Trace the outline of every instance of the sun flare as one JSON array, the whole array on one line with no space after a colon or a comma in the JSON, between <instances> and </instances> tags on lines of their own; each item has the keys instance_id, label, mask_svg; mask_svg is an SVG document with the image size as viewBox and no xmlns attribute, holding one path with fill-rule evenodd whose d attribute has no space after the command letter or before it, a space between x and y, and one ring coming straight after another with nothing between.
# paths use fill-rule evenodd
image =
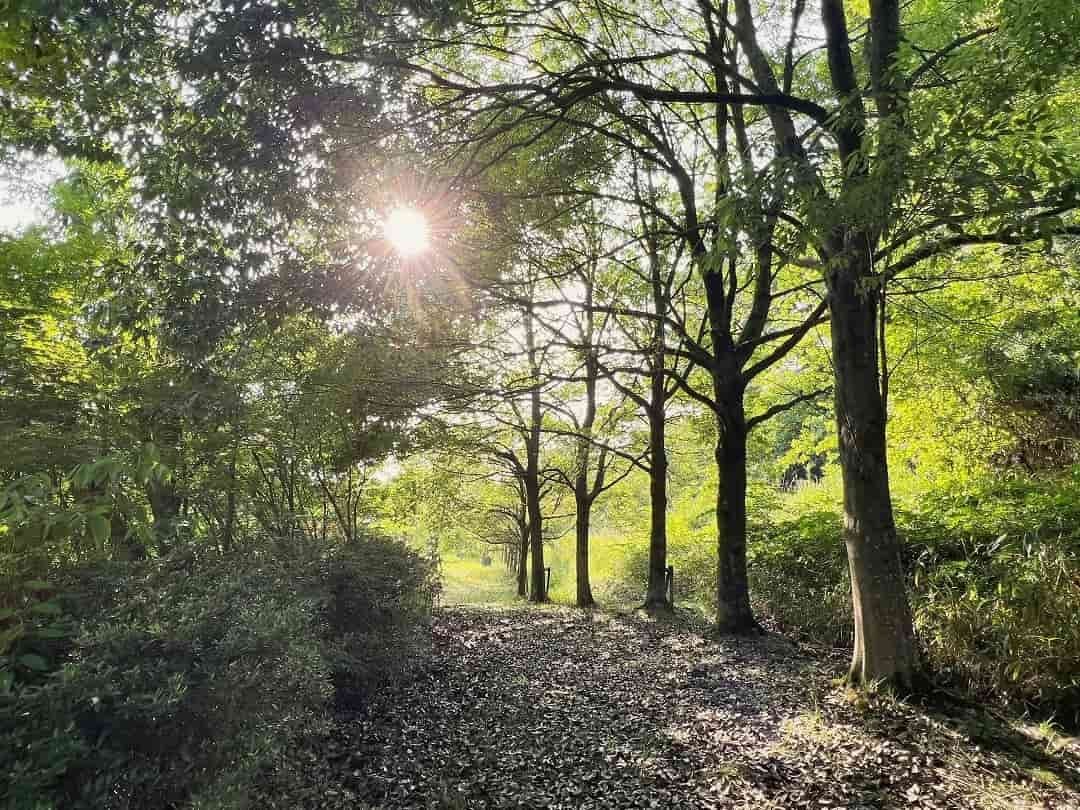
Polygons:
<instances>
[{"instance_id":1,"label":"sun flare","mask_svg":"<svg viewBox=\"0 0 1080 810\"><path fill-rule=\"evenodd\" d=\"M385 238L399 255L406 258L413 257L428 250L430 246L430 233L427 219L421 211L410 207L399 207L391 212L384 221L383 227Z\"/></svg>"}]
</instances>

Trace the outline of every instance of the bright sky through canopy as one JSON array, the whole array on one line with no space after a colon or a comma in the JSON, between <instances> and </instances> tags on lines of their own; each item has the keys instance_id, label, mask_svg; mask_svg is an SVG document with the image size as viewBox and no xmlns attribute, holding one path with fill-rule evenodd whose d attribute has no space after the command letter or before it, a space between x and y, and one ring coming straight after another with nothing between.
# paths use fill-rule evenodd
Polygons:
<instances>
[{"instance_id":1,"label":"bright sky through canopy","mask_svg":"<svg viewBox=\"0 0 1080 810\"><path fill-rule=\"evenodd\" d=\"M391 212L386 219L383 226L385 237L396 252L403 257L408 258L425 252L430 247L430 236L428 222L423 213L412 207L399 207Z\"/></svg>"}]
</instances>

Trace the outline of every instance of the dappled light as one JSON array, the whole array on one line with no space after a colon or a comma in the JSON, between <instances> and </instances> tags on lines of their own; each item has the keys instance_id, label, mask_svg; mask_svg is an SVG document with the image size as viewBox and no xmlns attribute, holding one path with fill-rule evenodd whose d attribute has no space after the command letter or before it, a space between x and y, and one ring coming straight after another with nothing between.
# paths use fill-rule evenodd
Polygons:
<instances>
[{"instance_id":1,"label":"dappled light","mask_svg":"<svg viewBox=\"0 0 1080 810\"><path fill-rule=\"evenodd\" d=\"M1080 808L1080 4L1075 0L696 2L288 0L76 0L0 6L0 809L422 810L691 810Z\"/></svg>"},{"instance_id":2,"label":"dappled light","mask_svg":"<svg viewBox=\"0 0 1080 810\"><path fill-rule=\"evenodd\" d=\"M988 730L980 751L960 749L957 720L896 701L887 701L864 711L824 685L838 662L823 663L807 657L780 657L756 640L706 642L689 627L665 627L623 619L610 623L563 608L537 615L520 608L495 612L457 609L443 613L434 644L436 680L412 683L385 700L365 736L354 741L371 759L369 769L357 770L347 783L350 796L391 808L413 807L421 795L443 795L450 801L482 798L484 806L542 806L563 795L576 806L717 808L724 807L876 806L891 796L907 797L915 806L978 808L987 797L1013 796L1020 806L1036 806L1059 795L1050 783L1028 780L1033 755L1046 765L1035 744L1019 750L1007 744L1014 731L1004 724Z\"/></svg>"}]
</instances>

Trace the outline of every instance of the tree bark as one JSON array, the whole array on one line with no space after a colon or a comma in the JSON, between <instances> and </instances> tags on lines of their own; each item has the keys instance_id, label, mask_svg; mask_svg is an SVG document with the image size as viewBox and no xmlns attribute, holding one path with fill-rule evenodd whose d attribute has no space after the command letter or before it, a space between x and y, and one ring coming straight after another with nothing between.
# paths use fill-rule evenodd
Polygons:
<instances>
[{"instance_id":1,"label":"tree bark","mask_svg":"<svg viewBox=\"0 0 1080 810\"><path fill-rule=\"evenodd\" d=\"M918 658L891 502L886 452L886 422L878 375L876 290L863 288L870 275L868 263L863 273L855 262L839 263L828 274L835 387L835 404L844 495L844 537L849 563L856 640L848 679L854 683L868 685L883 681L906 690L912 688L918 672Z\"/></svg>"},{"instance_id":2,"label":"tree bark","mask_svg":"<svg viewBox=\"0 0 1080 810\"><path fill-rule=\"evenodd\" d=\"M530 535L527 525L523 524L521 528L520 545L515 561L517 565L517 596L520 598L526 598L528 594L527 567Z\"/></svg>"},{"instance_id":3,"label":"tree bark","mask_svg":"<svg viewBox=\"0 0 1080 810\"><path fill-rule=\"evenodd\" d=\"M710 271L704 278L713 357L711 373L717 433L715 460L718 478L716 501L717 560L716 594L717 600L716 629L722 633L745 634L761 631L750 607L746 554L746 445L748 429L744 403L745 383L737 350L731 332L731 314L724 274ZM727 274L734 284L734 267Z\"/></svg>"},{"instance_id":4,"label":"tree bark","mask_svg":"<svg viewBox=\"0 0 1080 810\"><path fill-rule=\"evenodd\" d=\"M324 476L320 472L316 472L316 476L325 496L329 501L332 507L343 536L345 543L351 545L354 539L350 529L351 523L349 516L349 512L348 503L342 504L340 499L336 496Z\"/></svg>"},{"instance_id":5,"label":"tree bark","mask_svg":"<svg viewBox=\"0 0 1080 810\"><path fill-rule=\"evenodd\" d=\"M653 325L649 404L646 410L649 422L650 533L649 546L649 567L645 609L672 608L667 593L667 538L666 529L668 461L666 451L666 404L668 398L666 372L667 360L665 323L663 317L658 317ZM664 316L670 307L670 292L663 279L657 242L653 227L649 231L649 263L653 310L659 316Z\"/></svg>"},{"instance_id":6,"label":"tree bark","mask_svg":"<svg viewBox=\"0 0 1080 810\"><path fill-rule=\"evenodd\" d=\"M526 488L529 517L529 540L531 563L529 600L533 602L547 602L545 574L541 508L538 477L534 473L526 483Z\"/></svg>"},{"instance_id":7,"label":"tree bark","mask_svg":"<svg viewBox=\"0 0 1080 810\"><path fill-rule=\"evenodd\" d=\"M530 407L529 429L526 438L527 465L524 482L529 526L531 561L530 601L541 603L547 601L543 545L543 520L541 506L539 471L539 461L542 417L540 383L540 373L535 342L533 310L530 305L525 312L525 331L527 352L532 384L529 395Z\"/></svg>"},{"instance_id":8,"label":"tree bark","mask_svg":"<svg viewBox=\"0 0 1080 810\"><path fill-rule=\"evenodd\" d=\"M594 260L581 278L585 289L584 301L585 305L584 322L581 326L581 345L584 363L586 404L584 416L579 426L576 454L574 492L576 515L575 528L576 536L575 555L576 605L585 609L595 604L591 589L589 570L589 540L591 509L595 494L599 493L603 483L605 461L602 455L597 464L597 487L595 493L590 488L590 462L593 434L597 412L597 387L599 376L599 361L594 343L596 338L595 313L592 308L596 267Z\"/></svg>"},{"instance_id":9,"label":"tree bark","mask_svg":"<svg viewBox=\"0 0 1080 810\"><path fill-rule=\"evenodd\" d=\"M866 116L854 68L842 2L824 0L822 10L830 76L837 99L847 112L834 123L839 157L847 171L843 202L850 203L856 194L864 211L876 212L872 231L836 227L826 237L831 257L825 278L829 294L835 388L835 406L844 489L844 534L851 578L856 640L849 677L853 683L867 684L883 680L907 688L918 678L918 659L891 504L886 457L886 424L884 404L878 378L877 287L871 256L903 178L902 162L908 158L902 140L889 133L902 133L902 74L893 68L901 39L898 0L871 0L867 49L871 84L880 121L882 142L876 152L887 160L887 169L870 183L867 156L861 152ZM820 205L828 194L799 140L790 114L778 107L767 107L780 153L801 166L801 192L808 205ZM767 58L758 44L749 0L736 0L737 34L760 88L772 93L777 86Z\"/></svg>"},{"instance_id":10,"label":"tree bark","mask_svg":"<svg viewBox=\"0 0 1080 810\"><path fill-rule=\"evenodd\" d=\"M667 479L668 463L666 453L666 429L663 399L656 400L654 384L654 397L648 413L650 428L649 442L650 450L650 527L648 583L645 604L645 609L670 608L666 588L667 550L666 518L667 502ZM661 388L660 396L663 397L663 373L659 375Z\"/></svg>"},{"instance_id":11,"label":"tree bark","mask_svg":"<svg viewBox=\"0 0 1080 810\"><path fill-rule=\"evenodd\" d=\"M179 518L182 499L177 490L176 486L171 482L154 480L148 486L148 497L154 521L154 530L170 536L175 532L175 525Z\"/></svg>"},{"instance_id":12,"label":"tree bark","mask_svg":"<svg viewBox=\"0 0 1080 810\"><path fill-rule=\"evenodd\" d=\"M578 486L575 490L576 514L576 603L578 607L591 607L595 605L589 575L589 541L591 502L587 490L587 480L579 479Z\"/></svg>"},{"instance_id":13,"label":"tree bark","mask_svg":"<svg viewBox=\"0 0 1080 810\"><path fill-rule=\"evenodd\" d=\"M750 604L746 552L746 453L747 433L740 386L739 393L725 403L723 412L717 414L718 438L715 453L718 476L716 511L717 543L717 629L722 633L747 634L760 632L761 628L754 617Z\"/></svg>"},{"instance_id":14,"label":"tree bark","mask_svg":"<svg viewBox=\"0 0 1080 810\"><path fill-rule=\"evenodd\" d=\"M181 477L180 462L182 451L183 428L180 414L167 409L162 409L154 414L154 420L150 430L150 439L156 445L171 473L167 479L154 478L148 482L146 489L153 520L153 533L159 548L163 552L168 550L170 542L177 539L183 500L178 484Z\"/></svg>"},{"instance_id":15,"label":"tree bark","mask_svg":"<svg viewBox=\"0 0 1080 810\"><path fill-rule=\"evenodd\" d=\"M576 470L573 489L576 514L575 526L576 540L575 548L576 566L575 574L576 584L576 603L578 607L590 607L594 605L589 574L589 540L591 509L593 499L589 483L591 442L597 407L596 400L597 366L590 346L586 359L586 413L581 425L577 449Z\"/></svg>"}]
</instances>

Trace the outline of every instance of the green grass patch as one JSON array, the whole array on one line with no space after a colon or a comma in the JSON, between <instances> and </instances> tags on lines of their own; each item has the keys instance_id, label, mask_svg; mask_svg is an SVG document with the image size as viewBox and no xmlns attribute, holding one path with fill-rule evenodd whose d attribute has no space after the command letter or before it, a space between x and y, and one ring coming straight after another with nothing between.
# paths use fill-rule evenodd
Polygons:
<instances>
[{"instance_id":1,"label":"green grass patch","mask_svg":"<svg viewBox=\"0 0 1080 810\"><path fill-rule=\"evenodd\" d=\"M478 558L466 557L447 557L442 560L442 593L440 601L445 605L466 605L511 604L516 601L515 583L512 577L500 563L496 561L485 567Z\"/></svg>"}]
</instances>

